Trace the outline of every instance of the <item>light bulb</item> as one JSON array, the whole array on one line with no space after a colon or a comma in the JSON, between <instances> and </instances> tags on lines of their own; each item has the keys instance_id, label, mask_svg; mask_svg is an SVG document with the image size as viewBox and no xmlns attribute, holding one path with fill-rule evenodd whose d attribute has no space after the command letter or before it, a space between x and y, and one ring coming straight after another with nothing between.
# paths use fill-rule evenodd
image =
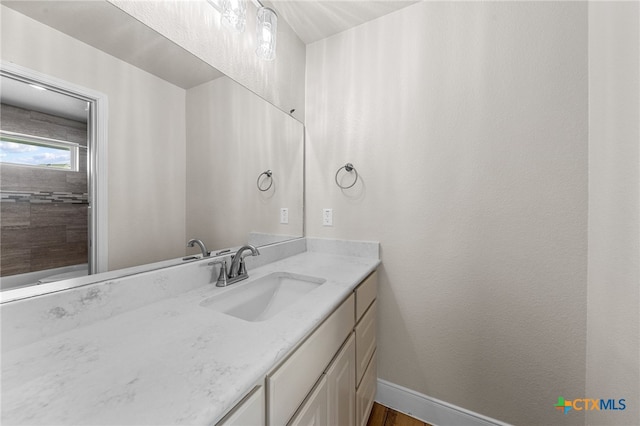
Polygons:
<instances>
[{"instance_id":1,"label":"light bulb","mask_svg":"<svg viewBox=\"0 0 640 426\"><path fill-rule=\"evenodd\" d=\"M262 7L258 10L257 17L257 23L256 32L257 44L256 53L259 58L266 60L274 60L276 55L277 27L277 16L274 10L269 8Z\"/></svg>"},{"instance_id":2,"label":"light bulb","mask_svg":"<svg viewBox=\"0 0 640 426\"><path fill-rule=\"evenodd\" d=\"M246 23L246 0L221 0L221 21L223 25L235 31L240 33L244 31Z\"/></svg>"}]
</instances>

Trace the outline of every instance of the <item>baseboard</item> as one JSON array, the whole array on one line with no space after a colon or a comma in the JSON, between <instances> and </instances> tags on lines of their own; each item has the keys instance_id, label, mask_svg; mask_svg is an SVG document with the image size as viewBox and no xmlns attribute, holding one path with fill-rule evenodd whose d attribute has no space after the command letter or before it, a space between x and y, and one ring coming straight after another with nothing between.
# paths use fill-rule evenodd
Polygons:
<instances>
[{"instance_id":1,"label":"baseboard","mask_svg":"<svg viewBox=\"0 0 640 426\"><path fill-rule=\"evenodd\" d=\"M383 405L412 416L413 417L435 426L509 426L508 424L434 398L419 393L387 381L378 378L377 383L377 388L376 401Z\"/></svg>"}]
</instances>

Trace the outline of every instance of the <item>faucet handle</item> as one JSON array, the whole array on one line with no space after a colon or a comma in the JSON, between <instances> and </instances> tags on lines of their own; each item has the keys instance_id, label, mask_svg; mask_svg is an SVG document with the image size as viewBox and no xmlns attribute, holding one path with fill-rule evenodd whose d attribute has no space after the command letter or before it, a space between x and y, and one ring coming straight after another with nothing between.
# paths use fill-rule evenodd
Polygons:
<instances>
[{"instance_id":1,"label":"faucet handle","mask_svg":"<svg viewBox=\"0 0 640 426\"><path fill-rule=\"evenodd\" d=\"M226 287L228 284L227 263L226 259L221 261L216 261L208 263L208 265L221 265L220 270L216 284L216 286L221 287Z\"/></svg>"}]
</instances>

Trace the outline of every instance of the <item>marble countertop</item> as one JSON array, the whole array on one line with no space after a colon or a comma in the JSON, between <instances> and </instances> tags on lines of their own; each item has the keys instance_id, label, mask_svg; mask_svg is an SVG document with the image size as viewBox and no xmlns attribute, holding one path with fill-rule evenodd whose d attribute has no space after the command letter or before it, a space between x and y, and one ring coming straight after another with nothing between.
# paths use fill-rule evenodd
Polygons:
<instances>
[{"instance_id":1,"label":"marble countertop","mask_svg":"<svg viewBox=\"0 0 640 426\"><path fill-rule=\"evenodd\" d=\"M343 301L359 282L378 266L379 259L345 256L314 252L306 252L251 270L249 279L226 288L208 285L84 326L2 353L2 424L212 424L220 419L289 352ZM248 322L200 306L200 302L210 297L234 289L277 270L323 278L327 281L275 316L262 322Z\"/></svg>"}]
</instances>

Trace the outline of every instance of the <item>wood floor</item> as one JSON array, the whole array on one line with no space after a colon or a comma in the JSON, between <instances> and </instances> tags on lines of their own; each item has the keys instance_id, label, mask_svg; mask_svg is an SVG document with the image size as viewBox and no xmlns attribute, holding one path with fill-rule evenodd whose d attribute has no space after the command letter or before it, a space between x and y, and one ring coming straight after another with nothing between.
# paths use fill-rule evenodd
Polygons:
<instances>
[{"instance_id":1,"label":"wood floor","mask_svg":"<svg viewBox=\"0 0 640 426\"><path fill-rule=\"evenodd\" d=\"M374 402L374 404L368 421L367 426L431 426L431 425L399 412Z\"/></svg>"}]
</instances>

